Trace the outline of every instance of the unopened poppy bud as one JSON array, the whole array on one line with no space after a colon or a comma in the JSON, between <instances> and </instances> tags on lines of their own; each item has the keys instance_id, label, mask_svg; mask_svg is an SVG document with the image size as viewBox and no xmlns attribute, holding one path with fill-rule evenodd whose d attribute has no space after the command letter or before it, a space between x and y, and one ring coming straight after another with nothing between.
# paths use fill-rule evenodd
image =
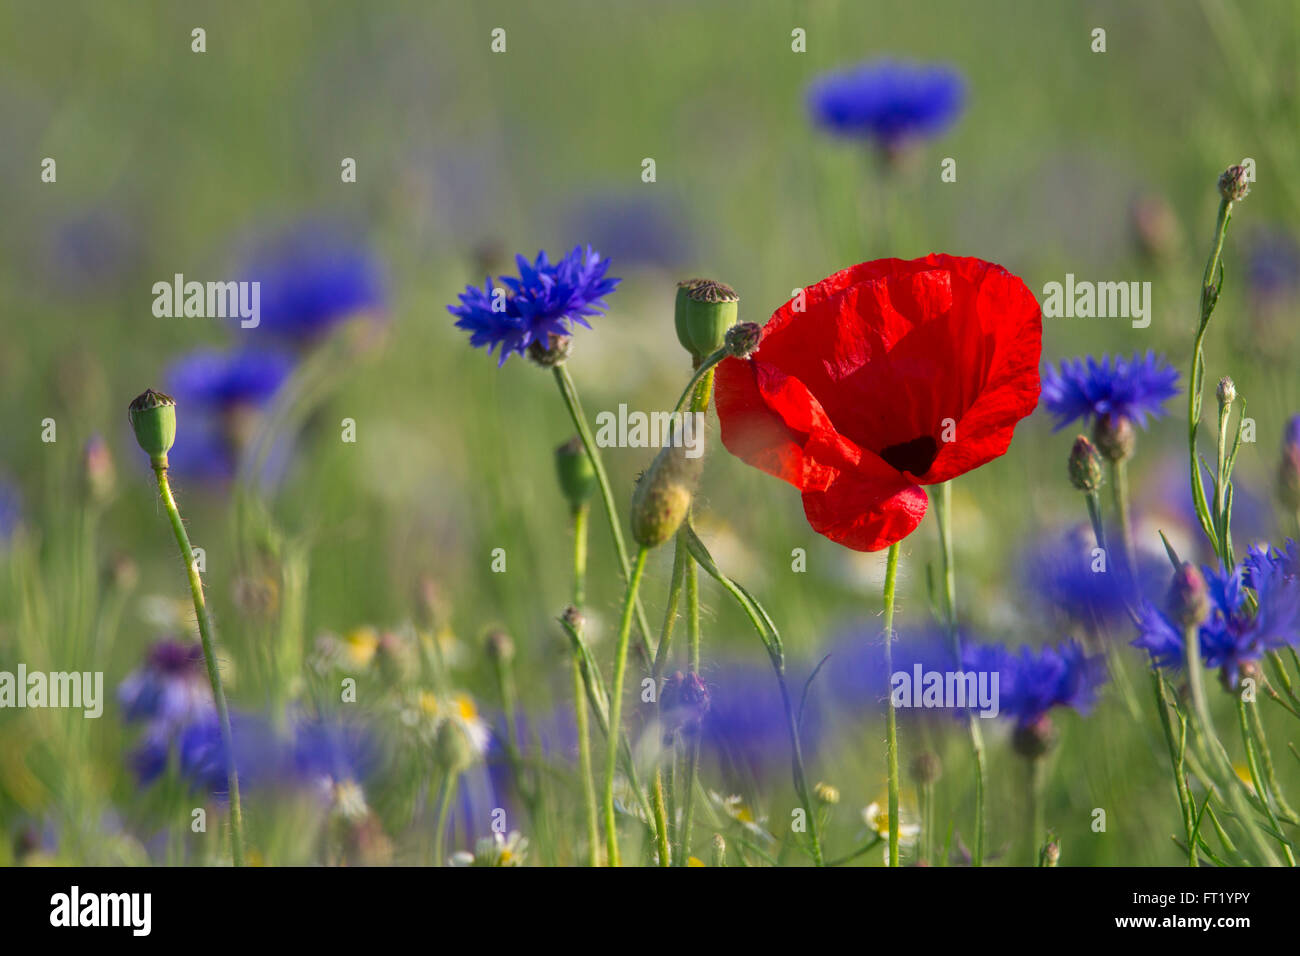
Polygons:
<instances>
[{"instance_id":1,"label":"unopened poppy bud","mask_svg":"<svg viewBox=\"0 0 1300 956\"><path fill-rule=\"evenodd\" d=\"M1100 457L1095 446L1085 435L1078 435L1075 440L1068 460L1068 472L1071 483L1077 490L1090 493L1095 491L1102 485L1103 477Z\"/></svg>"},{"instance_id":2,"label":"unopened poppy bud","mask_svg":"<svg viewBox=\"0 0 1300 956\"><path fill-rule=\"evenodd\" d=\"M1291 419L1284 435L1281 457L1278 472L1278 497L1282 505L1290 511L1300 511L1300 414Z\"/></svg>"},{"instance_id":3,"label":"unopened poppy bud","mask_svg":"<svg viewBox=\"0 0 1300 956\"><path fill-rule=\"evenodd\" d=\"M1018 725L1013 734L1012 743L1015 752L1029 760L1041 758L1054 746L1057 736L1056 730L1050 718L1045 714L1027 724Z\"/></svg>"},{"instance_id":4,"label":"unopened poppy bud","mask_svg":"<svg viewBox=\"0 0 1300 956\"><path fill-rule=\"evenodd\" d=\"M1221 195L1224 199L1233 202L1242 200L1249 193L1250 187L1246 168L1241 165L1234 165L1225 170L1218 180L1218 188Z\"/></svg>"},{"instance_id":5,"label":"unopened poppy bud","mask_svg":"<svg viewBox=\"0 0 1300 956\"><path fill-rule=\"evenodd\" d=\"M84 481L87 494L91 501L101 505L113 497L116 483L116 474L112 456L103 438L95 434L87 442L83 451Z\"/></svg>"},{"instance_id":6,"label":"unopened poppy bud","mask_svg":"<svg viewBox=\"0 0 1300 956\"><path fill-rule=\"evenodd\" d=\"M1225 376L1219 382L1216 391L1216 396L1218 401L1221 406L1228 406L1232 404L1236 397L1235 385L1233 381L1230 377Z\"/></svg>"},{"instance_id":7,"label":"unopened poppy bud","mask_svg":"<svg viewBox=\"0 0 1300 956\"><path fill-rule=\"evenodd\" d=\"M840 803L840 793L838 789L832 785L824 782L818 782L814 788L814 795L818 802L827 806L832 806Z\"/></svg>"},{"instance_id":8,"label":"unopened poppy bud","mask_svg":"<svg viewBox=\"0 0 1300 956\"><path fill-rule=\"evenodd\" d=\"M928 750L918 755L913 762L911 768L912 775L916 782L922 784L934 784L941 776L942 766L938 755Z\"/></svg>"},{"instance_id":9,"label":"unopened poppy bud","mask_svg":"<svg viewBox=\"0 0 1300 956\"><path fill-rule=\"evenodd\" d=\"M1210 611L1210 600L1207 584L1200 570L1191 562L1184 562L1173 575L1166 602L1166 608L1171 619L1183 628L1188 629L1196 627L1208 618Z\"/></svg>"},{"instance_id":10,"label":"unopened poppy bud","mask_svg":"<svg viewBox=\"0 0 1300 956\"><path fill-rule=\"evenodd\" d=\"M148 388L129 404L128 417L140 447L149 455L155 467L166 468L168 452L174 444L176 433L176 401L169 396Z\"/></svg>"},{"instance_id":11,"label":"unopened poppy bud","mask_svg":"<svg viewBox=\"0 0 1300 956\"><path fill-rule=\"evenodd\" d=\"M693 357L697 364L706 356L723 346L727 331L737 321L739 297L731 287L713 280L696 278L678 283L675 307L675 326L680 343Z\"/></svg>"},{"instance_id":12,"label":"unopened poppy bud","mask_svg":"<svg viewBox=\"0 0 1300 956\"><path fill-rule=\"evenodd\" d=\"M539 341L534 341L528 346L527 353L528 358L541 367L550 368L557 366L565 361L569 356L572 350L571 336L550 334L544 347Z\"/></svg>"},{"instance_id":13,"label":"unopened poppy bud","mask_svg":"<svg viewBox=\"0 0 1300 956\"><path fill-rule=\"evenodd\" d=\"M515 647L511 638L504 631L495 630L488 633L484 640L485 650L491 660L507 664L513 661L515 654Z\"/></svg>"},{"instance_id":14,"label":"unopened poppy bud","mask_svg":"<svg viewBox=\"0 0 1300 956\"><path fill-rule=\"evenodd\" d=\"M596 485L596 475L585 449L579 437L575 436L557 448L555 452L555 460L558 479L562 493L573 509L578 509L589 499Z\"/></svg>"},{"instance_id":15,"label":"unopened poppy bud","mask_svg":"<svg viewBox=\"0 0 1300 956\"><path fill-rule=\"evenodd\" d=\"M1131 457L1135 450L1137 437L1135 427L1129 419L1122 416L1106 415L1098 418L1094 427L1094 441L1099 452L1108 460L1114 462L1122 462Z\"/></svg>"},{"instance_id":16,"label":"unopened poppy bud","mask_svg":"<svg viewBox=\"0 0 1300 956\"><path fill-rule=\"evenodd\" d=\"M633 494L631 506L631 521L633 536L638 544L651 548L661 545L675 534L689 509L701 467L701 456L689 457L685 447L669 445L661 450L650 467L639 479Z\"/></svg>"},{"instance_id":17,"label":"unopened poppy bud","mask_svg":"<svg viewBox=\"0 0 1300 956\"><path fill-rule=\"evenodd\" d=\"M750 358L758 348L761 339L762 327L756 323L744 322L732 326L727 332L725 338L725 345L730 355L742 360Z\"/></svg>"}]
</instances>

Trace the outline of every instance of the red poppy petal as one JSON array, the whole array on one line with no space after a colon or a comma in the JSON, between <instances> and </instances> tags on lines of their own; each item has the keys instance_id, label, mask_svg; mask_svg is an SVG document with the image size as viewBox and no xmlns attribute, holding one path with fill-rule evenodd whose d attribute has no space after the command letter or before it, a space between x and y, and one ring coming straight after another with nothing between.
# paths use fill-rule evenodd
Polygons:
<instances>
[{"instance_id":1,"label":"red poppy petal","mask_svg":"<svg viewBox=\"0 0 1300 956\"><path fill-rule=\"evenodd\" d=\"M754 362L728 358L717 367L715 386L715 404L720 424L722 442L731 453L751 465L802 489L813 463L806 460L802 446L807 436L789 427L778 414L768 407L757 385L757 370Z\"/></svg>"},{"instance_id":2,"label":"red poppy petal","mask_svg":"<svg viewBox=\"0 0 1300 956\"><path fill-rule=\"evenodd\" d=\"M899 482L884 488L881 483L852 473L844 473L824 491L807 491L802 495L805 513L810 525L815 531L844 546L859 551L878 551L902 539L912 532L924 517L929 502L924 490L917 486Z\"/></svg>"}]
</instances>

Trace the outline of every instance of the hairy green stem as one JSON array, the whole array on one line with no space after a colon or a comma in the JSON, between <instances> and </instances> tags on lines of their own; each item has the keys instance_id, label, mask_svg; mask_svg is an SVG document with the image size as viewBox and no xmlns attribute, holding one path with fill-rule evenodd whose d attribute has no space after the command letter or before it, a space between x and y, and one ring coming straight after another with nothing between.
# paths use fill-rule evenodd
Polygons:
<instances>
[{"instance_id":1,"label":"hairy green stem","mask_svg":"<svg viewBox=\"0 0 1300 956\"><path fill-rule=\"evenodd\" d=\"M636 555L626 587L615 653L614 669L609 702L609 724L603 797L604 824L606 829L607 866L618 866L620 862L614 806L614 782L621 730L622 701L633 607L646 564L648 549L642 545Z\"/></svg>"},{"instance_id":2,"label":"hairy green stem","mask_svg":"<svg viewBox=\"0 0 1300 956\"><path fill-rule=\"evenodd\" d=\"M580 648L574 647L572 662L576 732L578 736L579 775L582 792L588 843L588 864L594 867L599 865L600 842L599 837L599 813L594 782L590 742L589 717L583 677L583 660ZM579 612L584 607L587 552L587 505L583 504L573 509L574 557L574 606Z\"/></svg>"},{"instance_id":3,"label":"hairy green stem","mask_svg":"<svg viewBox=\"0 0 1300 956\"><path fill-rule=\"evenodd\" d=\"M889 867L900 867L899 850L899 777L896 718L892 689L892 659L893 623L896 579L900 548L899 542L889 546L883 595L884 613L885 672L889 683L887 717L887 747L889 855Z\"/></svg>"},{"instance_id":4,"label":"hairy green stem","mask_svg":"<svg viewBox=\"0 0 1300 956\"><path fill-rule=\"evenodd\" d=\"M155 461L154 466L159 492L187 570L192 599L198 622L205 664L215 703L229 791L232 861L236 867L244 864L242 813L238 778L229 713L219 668L215 655L212 623L204 595L202 581L195 561L192 547L170 487L166 464Z\"/></svg>"}]
</instances>

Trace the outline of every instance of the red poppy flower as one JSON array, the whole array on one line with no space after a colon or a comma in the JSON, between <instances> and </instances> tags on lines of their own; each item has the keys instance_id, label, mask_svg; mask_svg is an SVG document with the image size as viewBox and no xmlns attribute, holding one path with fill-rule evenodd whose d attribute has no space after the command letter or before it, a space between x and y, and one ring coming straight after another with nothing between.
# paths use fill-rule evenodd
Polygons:
<instances>
[{"instance_id":1,"label":"red poppy flower","mask_svg":"<svg viewBox=\"0 0 1300 956\"><path fill-rule=\"evenodd\" d=\"M917 260L882 259L853 266L807 288L801 310L795 298L778 309L763 329L759 348L748 361L728 357L717 369L716 400L723 444L737 457L800 488L809 524L820 533L854 550L877 551L907 536L923 518L929 500L920 486L945 482L1005 453L1016 423L1035 409L1040 392L1041 310L1025 283L999 266L977 259L934 254Z\"/></svg>"}]
</instances>

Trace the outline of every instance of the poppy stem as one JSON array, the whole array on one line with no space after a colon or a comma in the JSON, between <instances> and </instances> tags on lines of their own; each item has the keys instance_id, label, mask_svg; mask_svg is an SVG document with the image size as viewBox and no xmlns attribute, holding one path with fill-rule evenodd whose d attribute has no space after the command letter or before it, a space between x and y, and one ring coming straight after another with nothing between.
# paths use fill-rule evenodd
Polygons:
<instances>
[{"instance_id":1,"label":"poppy stem","mask_svg":"<svg viewBox=\"0 0 1300 956\"><path fill-rule=\"evenodd\" d=\"M887 719L887 746L889 857L889 867L899 867L899 775L896 716L892 690L892 649L896 578L899 558L900 544L896 542L889 546L883 597L884 610L885 670L889 681Z\"/></svg>"},{"instance_id":2,"label":"poppy stem","mask_svg":"<svg viewBox=\"0 0 1300 956\"><path fill-rule=\"evenodd\" d=\"M951 482L944 482L937 486L934 502L940 537L947 631L954 660L960 668L961 647L958 629L955 595L955 568L951 524ZM983 864L985 821L985 795L986 775L982 734L976 715L968 713L968 728L975 770L975 825L972 850L972 865L977 867Z\"/></svg>"},{"instance_id":3,"label":"poppy stem","mask_svg":"<svg viewBox=\"0 0 1300 956\"><path fill-rule=\"evenodd\" d=\"M214 650L213 629L192 547L171 489L164 457L162 462L155 460L154 467L161 499L168 516L188 574L192 599L197 618L206 668L217 712L219 734L225 758L230 807L232 863L237 867L244 866L242 822L242 810L230 719L222 681Z\"/></svg>"},{"instance_id":4,"label":"poppy stem","mask_svg":"<svg viewBox=\"0 0 1300 956\"><path fill-rule=\"evenodd\" d=\"M609 725L604 783L603 804L608 866L618 866L620 862L614 806L614 780L620 741L623 689L626 670L632 611L645 567L649 548L640 546L633 564L625 592L615 653L613 678L609 701Z\"/></svg>"},{"instance_id":5,"label":"poppy stem","mask_svg":"<svg viewBox=\"0 0 1300 956\"><path fill-rule=\"evenodd\" d=\"M627 549L609 478L579 400L575 384L564 363L559 363L553 370L558 387L596 476L603 508L606 514L624 582L630 580L630 566ZM637 599L634 603L636 621L640 637L640 649L647 663L655 658L648 646L650 631L644 609Z\"/></svg>"}]
</instances>

